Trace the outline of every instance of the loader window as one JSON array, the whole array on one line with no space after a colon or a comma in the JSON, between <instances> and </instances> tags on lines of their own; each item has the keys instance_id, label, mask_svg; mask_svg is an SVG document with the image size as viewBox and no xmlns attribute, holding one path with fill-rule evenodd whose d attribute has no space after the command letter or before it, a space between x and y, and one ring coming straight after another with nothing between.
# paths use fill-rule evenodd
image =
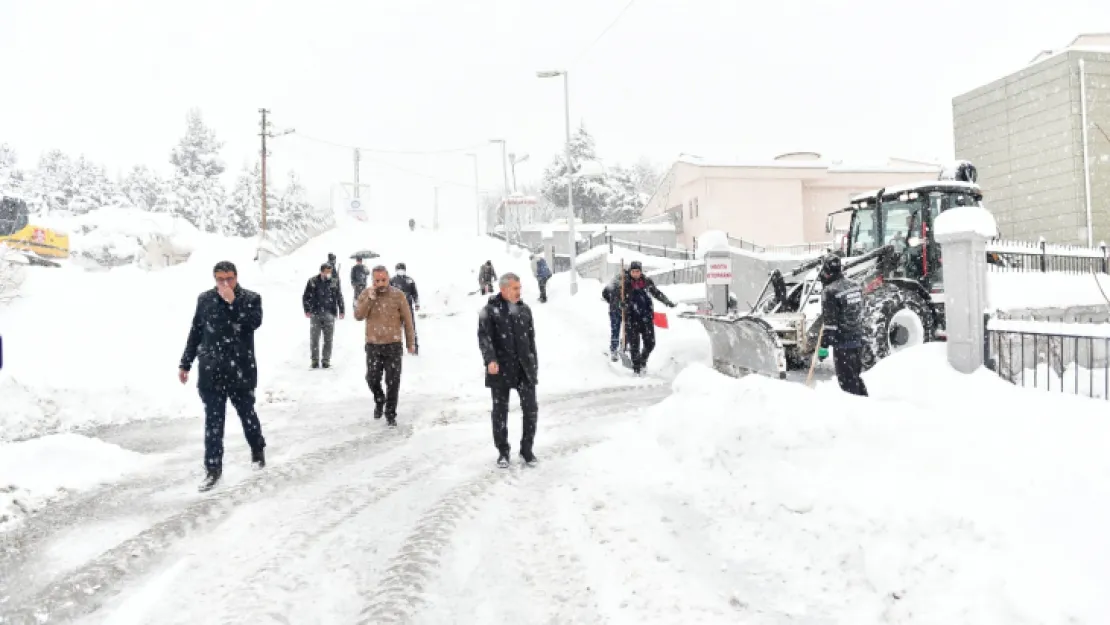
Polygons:
<instances>
[{"instance_id":1,"label":"loader window","mask_svg":"<svg viewBox=\"0 0 1110 625\"><path fill-rule=\"evenodd\" d=\"M856 256L864 254L877 247L875 216L874 208L864 208L854 211L850 227L847 256Z\"/></svg>"},{"instance_id":2,"label":"loader window","mask_svg":"<svg viewBox=\"0 0 1110 625\"><path fill-rule=\"evenodd\" d=\"M0 199L0 236L9 236L22 229L28 224L28 218L26 205L19 201L6 197Z\"/></svg>"},{"instance_id":3,"label":"loader window","mask_svg":"<svg viewBox=\"0 0 1110 625\"><path fill-rule=\"evenodd\" d=\"M892 201L883 203L884 215L884 235L883 240L884 244L894 243L901 247L905 247L908 235L911 218L916 214L920 207L920 201L902 202Z\"/></svg>"}]
</instances>

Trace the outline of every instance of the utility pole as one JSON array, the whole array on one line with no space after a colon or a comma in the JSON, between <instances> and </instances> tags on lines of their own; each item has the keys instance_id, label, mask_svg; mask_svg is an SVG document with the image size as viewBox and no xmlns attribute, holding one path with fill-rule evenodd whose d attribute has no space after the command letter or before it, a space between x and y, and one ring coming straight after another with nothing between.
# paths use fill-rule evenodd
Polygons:
<instances>
[{"instance_id":1,"label":"utility pole","mask_svg":"<svg viewBox=\"0 0 1110 625\"><path fill-rule=\"evenodd\" d=\"M353 194L356 199L360 198L359 194L360 154L360 149L356 148L354 150L354 190Z\"/></svg>"},{"instance_id":2,"label":"utility pole","mask_svg":"<svg viewBox=\"0 0 1110 625\"><path fill-rule=\"evenodd\" d=\"M439 231L439 206L438 202L439 194L439 186L435 186L434 189L433 221L433 231Z\"/></svg>"},{"instance_id":3,"label":"utility pole","mask_svg":"<svg viewBox=\"0 0 1110 625\"><path fill-rule=\"evenodd\" d=\"M478 237L482 235L482 227L483 221L481 213L481 194L479 184L479 177L478 158L476 153L469 153L468 156L473 158L474 170L474 177L476 220L476 228Z\"/></svg>"},{"instance_id":4,"label":"utility pole","mask_svg":"<svg viewBox=\"0 0 1110 625\"><path fill-rule=\"evenodd\" d=\"M507 254L510 250L509 231L509 215L510 205L508 201L508 197L510 192L507 158L507 145L505 139L494 139L490 143L500 143L502 152L503 186L504 191L503 196L503 232L505 239L505 250Z\"/></svg>"},{"instance_id":5,"label":"utility pole","mask_svg":"<svg viewBox=\"0 0 1110 625\"><path fill-rule=\"evenodd\" d=\"M259 110L261 116L260 131L261 141L261 228L262 238L266 238L267 224L267 150L266 141L267 137L271 135L269 131L269 123L266 118L270 111L263 108Z\"/></svg>"}]
</instances>

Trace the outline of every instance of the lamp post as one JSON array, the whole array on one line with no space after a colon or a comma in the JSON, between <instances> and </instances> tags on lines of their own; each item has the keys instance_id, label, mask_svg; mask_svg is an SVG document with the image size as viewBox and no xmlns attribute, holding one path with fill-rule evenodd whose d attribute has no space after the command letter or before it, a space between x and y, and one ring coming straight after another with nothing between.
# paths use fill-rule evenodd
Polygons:
<instances>
[{"instance_id":1,"label":"lamp post","mask_svg":"<svg viewBox=\"0 0 1110 625\"><path fill-rule=\"evenodd\" d=\"M515 176L515 165L526 161L529 159L529 155L525 154L519 157L513 153L509 153L508 156L511 167L512 179L512 190L517 192L517 184Z\"/></svg>"},{"instance_id":2,"label":"lamp post","mask_svg":"<svg viewBox=\"0 0 1110 625\"><path fill-rule=\"evenodd\" d=\"M573 196L573 167L571 149L571 132L569 108L569 85L568 72L563 70L537 72L537 78L550 78L562 76L564 80L564 98L566 145L566 159L568 190L568 226L570 269L570 291L572 295L576 294L578 289L576 259L577 245L575 229L575 220Z\"/></svg>"},{"instance_id":3,"label":"lamp post","mask_svg":"<svg viewBox=\"0 0 1110 625\"><path fill-rule=\"evenodd\" d=\"M502 161L504 190L502 203L503 213L503 232L505 240L505 250L507 254L510 250L508 222L509 212L509 206L507 200L509 192L509 185L506 150L506 141L503 139L491 139L490 143L501 145L502 153Z\"/></svg>"},{"instance_id":4,"label":"lamp post","mask_svg":"<svg viewBox=\"0 0 1110 625\"><path fill-rule=\"evenodd\" d=\"M483 221L481 215L481 206L479 182L479 167L477 154L473 153L466 154L473 159L474 168L475 188L476 227L478 236L482 236L482 225Z\"/></svg>"}]
</instances>

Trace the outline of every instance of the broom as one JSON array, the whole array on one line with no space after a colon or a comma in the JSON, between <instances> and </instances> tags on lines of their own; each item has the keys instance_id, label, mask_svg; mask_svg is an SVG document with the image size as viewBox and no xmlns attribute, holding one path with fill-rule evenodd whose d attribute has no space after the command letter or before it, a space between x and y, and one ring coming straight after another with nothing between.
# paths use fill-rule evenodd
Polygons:
<instances>
[{"instance_id":1,"label":"broom","mask_svg":"<svg viewBox=\"0 0 1110 625\"><path fill-rule=\"evenodd\" d=\"M812 387L811 383L814 373L816 364L818 360L818 352L820 348L822 339L823 338L824 324L822 323L817 340L817 347L815 350L811 359L811 363L805 384L808 387Z\"/></svg>"}]
</instances>

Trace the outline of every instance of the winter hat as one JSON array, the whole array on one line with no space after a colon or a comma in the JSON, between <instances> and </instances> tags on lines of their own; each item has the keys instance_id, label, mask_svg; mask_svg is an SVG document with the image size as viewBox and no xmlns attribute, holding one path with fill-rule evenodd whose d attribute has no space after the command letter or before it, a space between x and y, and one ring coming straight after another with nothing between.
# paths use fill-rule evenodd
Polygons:
<instances>
[{"instance_id":1,"label":"winter hat","mask_svg":"<svg viewBox=\"0 0 1110 625\"><path fill-rule=\"evenodd\" d=\"M396 270L407 270L405 263L401 262L400 262L396 264L395 269Z\"/></svg>"},{"instance_id":2,"label":"winter hat","mask_svg":"<svg viewBox=\"0 0 1110 625\"><path fill-rule=\"evenodd\" d=\"M641 270L642 272L642 263L639 261L632 261L629 268L629 271L636 270Z\"/></svg>"}]
</instances>

